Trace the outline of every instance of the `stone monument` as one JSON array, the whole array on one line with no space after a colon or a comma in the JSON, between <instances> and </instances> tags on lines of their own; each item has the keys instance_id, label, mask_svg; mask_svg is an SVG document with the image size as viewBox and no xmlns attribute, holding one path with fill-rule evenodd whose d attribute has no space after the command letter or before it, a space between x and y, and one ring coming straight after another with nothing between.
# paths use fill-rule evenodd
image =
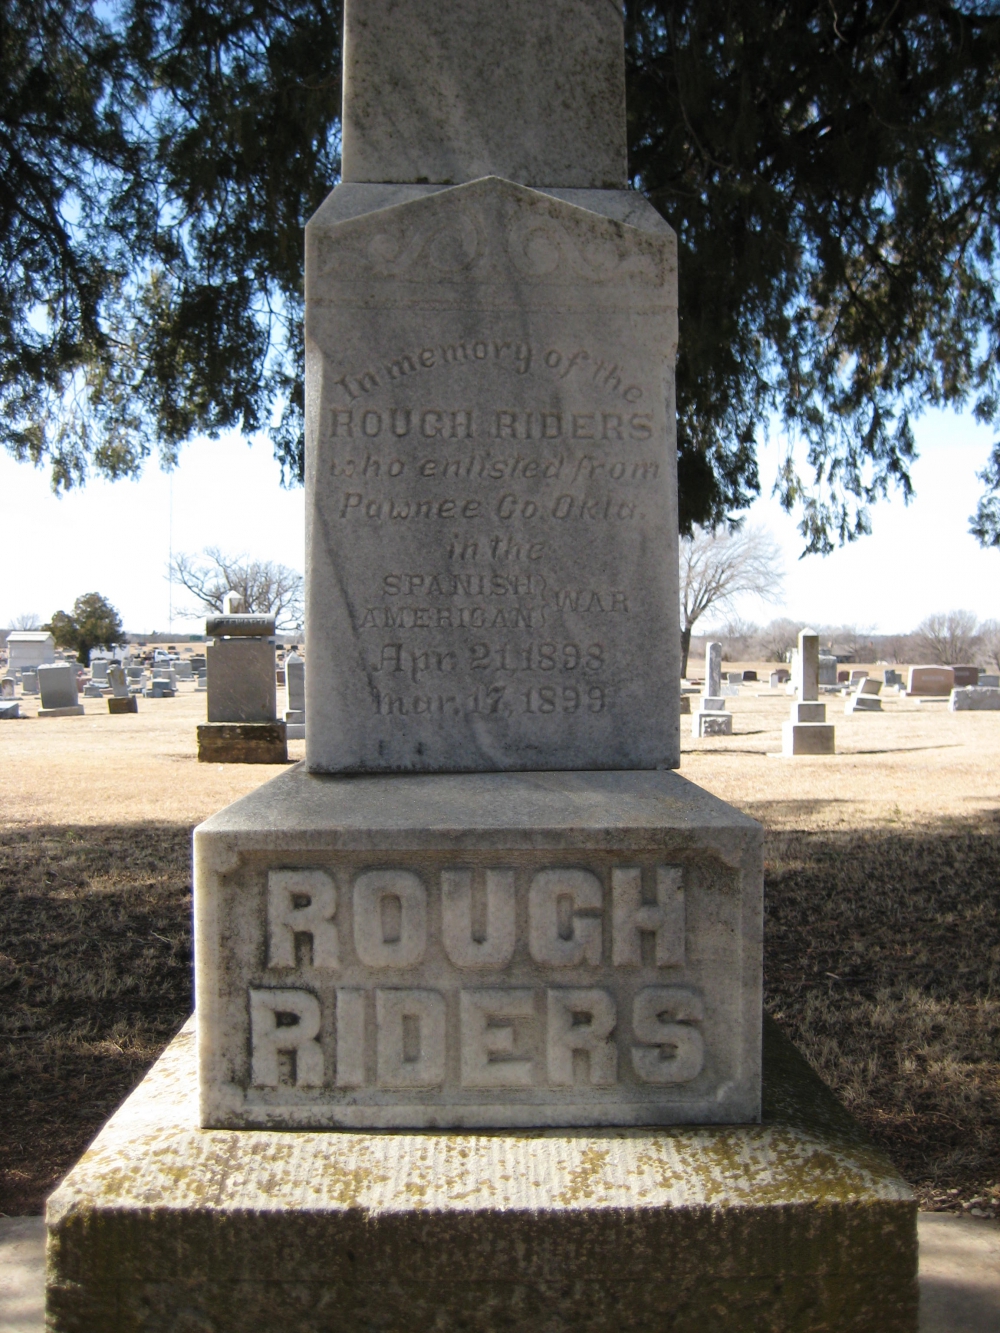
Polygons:
<instances>
[{"instance_id":1,"label":"stone monument","mask_svg":"<svg viewBox=\"0 0 1000 1333\"><path fill-rule=\"evenodd\" d=\"M112 691L112 696L108 698L108 708L110 714L129 714L138 712L138 701L136 695L131 693L125 669L117 663L110 666L107 675L109 685Z\"/></svg>"},{"instance_id":2,"label":"stone monument","mask_svg":"<svg viewBox=\"0 0 1000 1333\"><path fill-rule=\"evenodd\" d=\"M38 717L58 717L84 715L84 707L79 701L77 686L77 668L74 662L40 664L37 670L38 686L41 698L41 705L38 711Z\"/></svg>"},{"instance_id":3,"label":"stone monument","mask_svg":"<svg viewBox=\"0 0 1000 1333\"><path fill-rule=\"evenodd\" d=\"M287 657L285 665L287 708L285 719L288 739L305 739L305 660L294 652Z\"/></svg>"},{"instance_id":4,"label":"stone monument","mask_svg":"<svg viewBox=\"0 0 1000 1333\"><path fill-rule=\"evenodd\" d=\"M704 693L699 697L697 711L692 714L691 731L694 738L711 735L732 735L732 715L726 711L726 701L722 694L721 674L722 646L720 642L710 642L706 648Z\"/></svg>"},{"instance_id":5,"label":"stone monument","mask_svg":"<svg viewBox=\"0 0 1000 1333\"><path fill-rule=\"evenodd\" d=\"M307 227L307 760L205 822L195 833L197 1049L189 1026L50 1199L49 1320L53 1333L152 1329L247 1333L395 1330L791 1328L800 1324L909 1333L916 1327L915 1206L908 1191L776 1032L761 1055L762 828L678 776L676 518L673 391L676 285L673 234L625 179L623 18L607 0L532 1L347 0L344 36L344 178Z\"/></svg>"},{"instance_id":6,"label":"stone monument","mask_svg":"<svg viewBox=\"0 0 1000 1333\"><path fill-rule=\"evenodd\" d=\"M274 617L231 610L206 619L206 634L214 639L206 648L208 722L198 726L198 757L201 762L282 763L288 761L285 723L276 719L275 630ZM238 599L231 593L226 597L230 607Z\"/></svg>"},{"instance_id":7,"label":"stone monument","mask_svg":"<svg viewBox=\"0 0 1000 1333\"><path fill-rule=\"evenodd\" d=\"M798 636L798 648L792 659L792 685L795 691L795 700L791 707L791 718L782 725L782 754L786 756L835 754L835 727L826 721L826 705L819 702L819 635L811 629L803 629Z\"/></svg>"}]
</instances>

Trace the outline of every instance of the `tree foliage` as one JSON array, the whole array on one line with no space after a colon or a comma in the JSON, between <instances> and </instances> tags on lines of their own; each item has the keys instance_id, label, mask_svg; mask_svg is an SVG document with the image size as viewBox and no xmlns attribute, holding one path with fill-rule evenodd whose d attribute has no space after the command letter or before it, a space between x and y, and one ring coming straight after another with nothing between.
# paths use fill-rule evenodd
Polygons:
<instances>
[{"instance_id":1,"label":"tree foliage","mask_svg":"<svg viewBox=\"0 0 1000 1333\"><path fill-rule=\"evenodd\" d=\"M222 613L225 594L232 592L239 594L246 612L274 615L277 629L296 629L302 626L304 614L302 574L279 563L253 560L245 556L227 556L218 547L207 548L202 557L181 554L174 559L171 570L172 577L191 593L199 603L199 610L188 614L203 615L207 612Z\"/></svg>"},{"instance_id":2,"label":"tree foliage","mask_svg":"<svg viewBox=\"0 0 1000 1333\"><path fill-rule=\"evenodd\" d=\"M630 163L633 180L676 229L680 245L679 461L682 529L714 524L748 506L760 488L755 446L775 421L799 444L777 479L783 504L799 514L806 549L821 551L868 530L871 504L894 488L909 497L914 417L927 405L973 406L983 422L999 419L1000 5L899 0L776 6L761 0L629 0L625 3ZM80 482L90 468L110 477L135 475L156 449L169 464L184 441L199 433L269 430L287 477L302 471L302 225L338 177L341 6L332 0L0 0L0 229L0 254L11 279L0 296L2 441L16 456L50 466L57 488ZM1000 544L1000 446L973 527L980 542Z\"/></svg>"},{"instance_id":3,"label":"tree foliage","mask_svg":"<svg viewBox=\"0 0 1000 1333\"><path fill-rule=\"evenodd\" d=\"M91 649L99 647L111 649L123 640L123 626L117 611L109 601L98 593L94 592L77 597L71 613L60 610L54 613L46 628L52 632L57 646L73 650L81 663L88 664Z\"/></svg>"}]
</instances>

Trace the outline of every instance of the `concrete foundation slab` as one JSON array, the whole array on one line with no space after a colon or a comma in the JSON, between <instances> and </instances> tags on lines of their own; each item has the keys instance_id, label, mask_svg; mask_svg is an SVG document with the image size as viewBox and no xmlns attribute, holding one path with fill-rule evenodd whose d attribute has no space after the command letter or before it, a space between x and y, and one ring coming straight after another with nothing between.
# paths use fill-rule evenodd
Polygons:
<instances>
[{"instance_id":1,"label":"concrete foundation slab","mask_svg":"<svg viewBox=\"0 0 1000 1333\"><path fill-rule=\"evenodd\" d=\"M261 723L206 723L197 727L198 756L199 762L234 763L287 763L287 736L285 723L276 721Z\"/></svg>"},{"instance_id":2,"label":"concrete foundation slab","mask_svg":"<svg viewBox=\"0 0 1000 1333\"><path fill-rule=\"evenodd\" d=\"M188 1025L48 1201L47 1317L49 1333L330 1333L335 1330L587 1333L704 1333L708 1329L914 1333L918 1325L916 1207L908 1188L775 1027L766 1030L764 1123L748 1126L462 1134L228 1131L198 1129L194 1027Z\"/></svg>"}]
</instances>

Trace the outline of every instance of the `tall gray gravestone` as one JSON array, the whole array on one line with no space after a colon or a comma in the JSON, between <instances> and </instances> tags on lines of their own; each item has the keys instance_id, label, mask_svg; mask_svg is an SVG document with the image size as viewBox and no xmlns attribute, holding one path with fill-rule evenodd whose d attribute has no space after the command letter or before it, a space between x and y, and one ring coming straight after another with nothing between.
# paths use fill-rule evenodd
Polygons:
<instances>
[{"instance_id":1,"label":"tall gray gravestone","mask_svg":"<svg viewBox=\"0 0 1000 1333\"><path fill-rule=\"evenodd\" d=\"M344 1329L527 1330L791 1327L805 1307L831 1327L914 1329L915 1215L906 1187L857 1135L787 1042L771 1031L761 1101L762 828L672 771L679 764L676 476L673 389L677 282L674 233L626 181L623 17L609 0L347 0L344 22L343 179L306 227L307 759L195 830L197 1044L189 1025L50 1201L49 1317L54 1329L201 1328L217 1333Z\"/></svg>"}]
</instances>

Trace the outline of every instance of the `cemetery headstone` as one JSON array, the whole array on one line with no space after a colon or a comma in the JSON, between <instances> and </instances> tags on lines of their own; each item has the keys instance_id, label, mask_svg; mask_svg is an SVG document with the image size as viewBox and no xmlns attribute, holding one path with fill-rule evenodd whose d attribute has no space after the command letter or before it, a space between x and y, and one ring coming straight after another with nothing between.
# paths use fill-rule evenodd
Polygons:
<instances>
[{"instance_id":1,"label":"cemetery headstone","mask_svg":"<svg viewBox=\"0 0 1000 1333\"><path fill-rule=\"evenodd\" d=\"M286 675L287 709L285 716L288 739L303 739L305 735L305 661L298 655L293 653L286 658L285 671Z\"/></svg>"},{"instance_id":2,"label":"cemetery headstone","mask_svg":"<svg viewBox=\"0 0 1000 1333\"><path fill-rule=\"evenodd\" d=\"M0 720L14 720L20 718L20 704L17 700L5 698L0 698Z\"/></svg>"},{"instance_id":3,"label":"cemetery headstone","mask_svg":"<svg viewBox=\"0 0 1000 1333\"><path fill-rule=\"evenodd\" d=\"M972 686L970 687L957 687L951 692L949 704L950 711L991 711L1000 710L1000 688L996 687Z\"/></svg>"},{"instance_id":4,"label":"cemetery headstone","mask_svg":"<svg viewBox=\"0 0 1000 1333\"><path fill-rule=\"evenodd\" d=\"M77 672L75 663L63 662L39 665L37 673L41 698L41 705L38 711L38 717L55 717L84 715L84 707L79 702L77 686Z\"/></svg>"},{"instance_id":5,"label":"cemetery headstone","mask_svg":"<svg viewBox=\"0 0 1000 1333\"><path fill-rule=\"evenodd\" d=\"M205 633L214 637L206 652L207 666L208 721L197 728L199 759L203 762L282 763L287 760L286 724L276 720L276 699L274 617L237 612L208 617Z\"/></svg>"},{"instance_id":6,"label":"cemetery headstone","mask_svg":"<svg viewBox=\"0 0 1000 1333\"><path fill-rule=\"evenodd\" d=\"M87 682L84 687L83 694L86 698L104 698L104 690L100 683L92 680Z\"/></svg>"},{"instance_id":7,"label":"cemetery headstone","mask_svg":"<svg viewBox=\"0 0 1000 1333\"><path fill-rule=\"evenodd\" d=\"M138 713L138 703L136 695L130 692L128 677L125 670L122 666L115 664L108 669L108 683L112 691L112 696L108 700L109 713L114 715Z\"/></svg>"},{"instance_id":8,"label":"cemetery headstone","mask_svg":"<svg viewBox=\"0 0 1000 1333\"><path fill-rule=\"evenodd\" d=\"M981 687L994 688L1000 687L1000 675L982 672L979 676L979 684Z\"/></svg>"},{"instance_id":9,"label":"cemetery headstone","mask_svg":"<svg viewBox=\"0 0 1000 1333\"><path fill-rule=\"evenodd\" d=\"M93 682L103 683L107 680L109 670L111 663L106 658L96 658L91 661L91 674Z\"/></svg>"},{"instance_id":10,"label":"cemetery headstone","mask_svg":"<svg viewBox=\"0 0 1000 1333\"><path fill-rule=\"evenodd\" d=\"M194 671L191 661L187 659L178 659L173 665L173 672L177 680L191 680L194 676Z\"/></svg>"},{"instance_id":11,"label":"cemetery headstone","mask_svg":"<svg viewBox=\"0 0 1000 1333\"><path fill-rule=\"evenodd\" d=\"M718 642L710 642L706 647L704 692L698 702L698 709L692 714L691 729L693 737L732 735L732 714L726 711L726 704L721 681L722 644Z\"/></svg>"},{"instance_id":12,"label":"cemetery headstone","mask_svg":"<svg viewBox=\"0 0 1000 1333\"><path fill-rule=\"evenodd\" d=\"M973 665L956 665L952 667L953 672L954 688L976 687L979 683L980 672L978 667Z\"/></svg>"},{"instance_id":13,"label":"cemetery headstone","mask_svg":"<svg viewBox=\"0 0 1000 1333\"><path fill-rule=\"evenodd\" d=\"M837 660L835 656L819 654L817 661L817 677L819 686L836 686L838 682Z\"/></svg>"},{"instance_id":14,"label":"cemetery headstone","mask_svg":"<svg viewBox=\"0 0 1000 1333\"><path fill-rule=\"evenodd\" d=\"M953 668L949 666L931 665L911 666L908 673L907 694L911 696L933 698L948 698L955 686Z\"/></svg>"},{"instance_id":15,"label":"cemetery headstone","mask_svg":"<svg viewBox=\"0 0 1000 1333\"><path fill-rule=\"evenodd\" d=\"M884 683L886 687L898 687L902 685L903 681L902 674L890 668L884 669Z\"/></svg>"},{"instance_id":16,"label":"cemetery headstone","mask_svg":"<svg viewBox=\"0 0 1000 1333\"><path fill-rule=\"evenodd\" d=\"M4 677L0 682L0 698L7 700L15 698L15 680L10 677Z\"/></svg>"},{"instance_id":17,"label":"cemetery headstone","mask_svg":"<svg viewBox=\"0 0 1000 1333\"><path fill-rule=\"evenodd\" d=\"M855 682L855 688L845 703L845 714L851 714L861 712L881 712L882 708L880 696L883 682L862 673Z\"/></svg>"},{"instance_id":18,"label":"cemetery headstone","mask_svg":"<svg viewBox=\"0 0 1000 1333\"><path fill-rule=\"evenodd\" d=\"M797 697L791 708L791 718L782 725L782 754L786 756L834 754L835 750L835 727L826 721L826 705L819 702L820 666L819 635L811 629L804 629L799 634L797 651L793 658L793 682ZM825 660L836 662L834 657Z\"/></svg>"},{"instance_id":19,"label":"cemetery headstone","mask_svg":"<svg viewBox=\"0 0 1000 1333\"><path fill-rule=\"evenodd\" d=\"M22 694L31 695L36 695L39 691L37 670L27 670L21 671L21 684Z\"/></svg>"},{"instance_id":20,"label":"cemetery headstone","mask_svg":"<svg viewBox=\"0 0 1000 1333\"><path fill-rule=\"evenodd\" d=\"M469 1329L780 1328L801 1324L909 1331L917 1318L913 1199L777 1034L769 1036L770 1123L761 1126L762 828L670 770L679 760L673 381L676 289L672 234L626 181L623 13L608 1L348 0L344 15L344 177L307 229L306 352L309 666L306 759L202 824L194 833L198 1029L181 1035L50 1201L49 1318L83 1333L123 1326L232 1333L287 1328ZM197 1068L198 1128L188 1110Z\"/></svg>"}]
</instances>

